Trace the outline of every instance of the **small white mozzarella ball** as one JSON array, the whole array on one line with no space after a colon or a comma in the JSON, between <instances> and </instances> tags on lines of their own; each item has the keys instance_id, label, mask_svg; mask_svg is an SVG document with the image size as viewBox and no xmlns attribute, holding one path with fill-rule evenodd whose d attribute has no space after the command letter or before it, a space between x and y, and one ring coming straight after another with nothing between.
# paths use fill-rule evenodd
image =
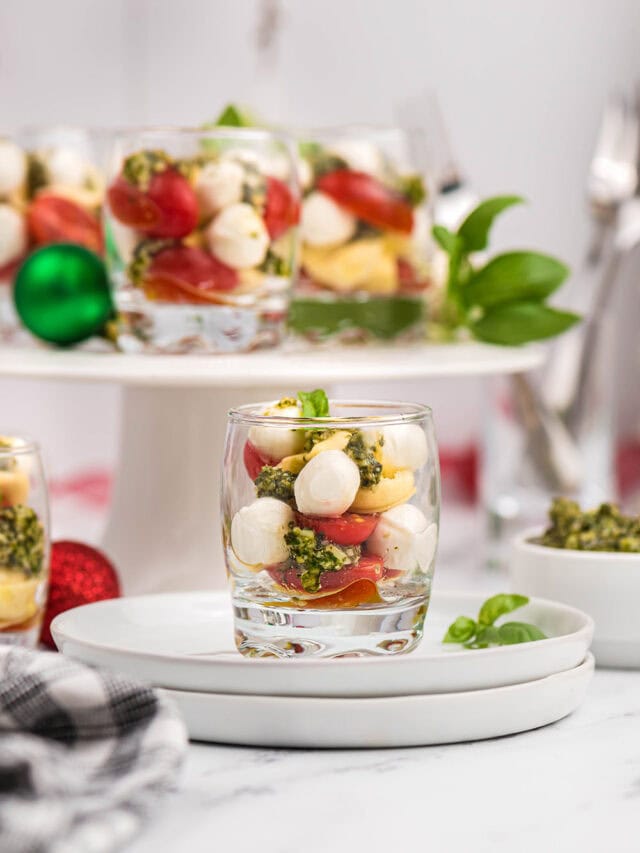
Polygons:
<instances>
[{"instance_id":1,"label":"small white mozzarella ball","mask_svg":"<svg viewBox=\"0 0 640 853\"><path fill-rule=\"evenodd\" d=\"M319 246L336 245L346 242L354 235L356 228L356 218L341 208L329 197L322 192L316 191L307 196L302 204L301 223L301 234L302 240L311 246Z\"/></svg>"},{"instance_id":2,"label":"small white mozzarella ball","mask_svg":"<svg viewBox=\"0 0 640 853\"><path fill-rule=\"evenodd\" d=\"M294 521L294 512L288 504L271 497L263 497L240 509L234 516L231 526L231 542L233 550L240 561L250 566L273 565L283 562L289 556L284 538L290 522Z\"/></svg>"},{"instance_id":3,"label":"small white mozzarella ball","mask_svg":"<svg viewBox=\"0 0 640 853\"><path fill-rule=\"evenodd\" d=\"M213 254L222 262L235 269L239 269L257 266L262 263L266 256L270 241L269 235L263 221L257 214L251 205L244 203L237 203L224 208L211 223L206 232L208 243Z\"/></svg>"},{"instance_id":4,"label":"small white mozzarella ball","mask_svg":"<svg viewBox=\"0 0 640 853\"><path fill-rule=\"evenodd\" d=\"M0 139L0 197L9 195L20 187L25 182L27 171L27 157L23 150L16 144L10 140Z\"/></svg>"},{"instance_id":5,"label":"small white mozzarella ball","mask_svg":"<svg viewBox=\"0 0 640 853\"><path fill-rule=\"evenodd\" d=\"M82 155L72 148L62 147L55 147L46 155L46 166L50 183L76 187L82 186L86 181L91 168Z\"/></svg>"},{"instance_id":6,"label":"small white mozzarella ball","mask_svg":"<svg viewBox=\"0 0 640 853\"><path fill-rule=\"evenodd\" d=\"M233 161L257 170L264 173L267 162L265 156L260 152L247 148L232 147L223 152L222 156L222 160Z\"/></svg>"},{"instance_id":7,"label":"small white mozzarella ball","mask_svg":"<svg viewBox=\"0 0 640 853\"><path fill-rule=\"evenodd\" d=\"M360 485L360 476L358 467L346 454L339 450L328 450L320 453L308 462L298 475L294 487L294 494L298 510L304 514L320 516L338 516L343 514L353 502Z\"/></svg>"},{"instance_id":8,"label":"small white mozzarella ball","mask_svg":"<svg viewBox=\"0 0 640 853\"><path fill-rule=\"evenodd\" d=\"M386 567L395 570L412 571L418 568L422 571L427 571L433 559L437 541L437 528L435 524L428 524L424 514L416 507L410 504L402 504L381 514L377 527L366 543L367 551L383 558Z\"/></svg>"},{"instance_id":9,"label":"small white mozzarella ball","mask_svg":"<svg viewBox=\"0 0 640 853\"><path fill-rule=\"evenodd\" d=\"M331 153L345 161L350 169L376 176L380 176L383 171L384 163L380 150L374 144L360 140L344 140L331 146Z\"/></svg>"},{"instance_id":10,"label":"small white mozzarella ball","mask_svg":"<svg viewBox=\"0 0 640 853\"><path fill-rule=\"evenodd\" d=\"M427 438L424 432L417 424L398 424L391 426L385 427L383 431L383 437L382 454L384 463L394 468L407 468L415 471L422 467L427 460L428 456Z\"/></svg>"},{"instance_id":11,"label":"small white mozzarella ball","mask_svg":"<svg viewBox=\"0 0 640 853\"><path fill-rule=\"evenodd\" d=\"M233 160L222 160L218 162L212 162L205 165L198 175L195 187L198 199L203 213L207 215L217 212L223 208L241 201L245 174L241 164Z\"/></svg>"},{"instance_id":12,"label":"small white mozzarella ball","mask_svg":"<svg viewBox=\"0 0 640 853\"><path fill-rule=\"evenodd\" d=\"M277 463L287 456L293 455L302 451L304 446L304 434L300 430L281 427L255 426L250 428L248 436L249 440L263 456ZM265 416L287 418L301 418L301 409L297 406L280 407L276 404L266 408L261 414Z\"/></svg>"},{"instance_id":13,"label":"small white mozzarella ball","mask_svg":"<svg viewBox=\"0 0 640 853\"><path fill-rule=\"evenodd\" d=\"M20 213L10 206L5 204L0 204L0 268L16 260L27 250L27 231L25 219Z\"/></svg>"},{"instance_id":14,"label":"small white mozzarella ball","mask_svg":"<svg viewBox=\"0 0 640 853\"><path fill-rule=\"evenodd\" d=\"M264 165L265 173L270 176L286 183L291 176L292 166L290 158L282 152L278 151L269 156Z\"/></svg>"},{"instance_id":15,"label":"small white mozzarella ball","mask_svg":"<svg viewBox=\"0 0 640 853\"><path fill-rule=\"evenodd\" d=\"M313 170L309 162L304 159L299 159L297 163L297 173L298 179L301 189L305 190L309 188L313 181Z\"/></svg>"}]
</instances>

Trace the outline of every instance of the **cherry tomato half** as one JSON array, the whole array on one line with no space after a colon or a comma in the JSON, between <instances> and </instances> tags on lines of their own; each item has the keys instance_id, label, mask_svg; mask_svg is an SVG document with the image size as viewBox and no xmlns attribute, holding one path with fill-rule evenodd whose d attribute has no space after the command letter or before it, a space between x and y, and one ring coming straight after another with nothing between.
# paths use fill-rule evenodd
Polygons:
<instances>
[{"instance_id":1,"label":"cherry tomato half","mask_svg":"<svg viewBox=\"0 0 640 853\"><path fill-rule=\"evenodd\" d=\"M324 535L331 541L340 545L358 545L365 541L374 532L379 520L379 516L374 514L370 515L361 515L354 513L346 513L339 517L323 517L304 515L297 512L296 516L298 524L302 527L309 528Z\"/></svg>"},{"instance_id":2,"label":"cherry tomato half","mask_svg":"<svg viewBox=\"0 0 640 853\"><path fill-rule=\"evenodd\" d=\"M405 199L372 176L362 172L340 169L320 177L317 183L317 187L342 207L360 219L378 228L394 230L403 233L411 233L413 226L413 211L411 206Z\"/></svg>"},{"instance_id":3,"label":"cherry tomato half","mask_svg":"<svg viewBox=\"0 0 640 853\"><path fill-rule=\"evenodd\" d=\"M243 459L248 475L253 482L256 479L264 466L276 464L271 460L260 453L254 445L249 440L244 444Z\"/></svg>"},{"instance_id":4,"label":"cherry tomato half","mask_svg":"<svg viewBox=\"0 0 640 853\"><path fill-rule=\"evenodd\" d=\"M407 260L400 258L397 261L397 272L400 291L407 293L418 293L427 289L431 283L428 278L420 278L414 266Z\"/></svg>"},{"instance_id":5,"label":"cherry tomato half","mask_svg":"<svg viewBox=\"0 0 640 853\"><path fill-rule=\"evenodd\" d=\"M61 242L77 244L97 253L102 253L103 243L100 225L97 217L72 200L45 192L38 195L29 207L27 218L29 233L38 246Z\"/></svg>"},{"instance_id":6,"label":"cherry tomato half","mask_svg":"<svg viewBox=\"0 0 640 853\"><path fill-rule=\"evenodd\" d=\"M153 176L146 191L129 182L121 174L110 186L107 193L108 200L113 216L120 222L154 238L180 238L187 235L196 228L198 221L198 207L196 194L187 179L174 169L169 168Z\"/></svg>"},{"instance_id":7,"label":"cherry tomato half","mask_svg":"<svg viewBox=\"0 0 640 853\"><path fill-rule=\"evenodd\" d=\"M320 579L320 587L317 592L310 595L303 589L298 571L294 568L276 568L268 569L269 574L279 586L296 593L302 593L301 597L312 598L335 593L345 589L356 582L365 580L375 583L382 579L384 572L383 559L373 555L362 555L358 563L336 571L328 571L321 574Z\"/></svg>"},{"instance_id":8,"label":"cherry tomato half","mask_svg":"<svg viewBox=\"0 0 640 853\"><path fill-rule=\"evenodd\" d=\"M270 237L274 240L281 236L291 227L297 224L299 217L299 204L287 186L278 179L271 177L266 177L267 189L264 216L265 224Z\"/></svg>"},{"instance_id":9,"label":"cherry tomato half","mask_svg":"<svg viewBox=\"0 0 640 853\"><path fill-rule=\"evenodd\" d=\"M237 285L238 279L236 271L223 264L212 255L199 248L184 246L176 246L161 250L152 259L142 283L143 288L148 297L152 299L178 303L203 304L219 301L219 293L233 289Z\"/></svg>"}]
</instances>

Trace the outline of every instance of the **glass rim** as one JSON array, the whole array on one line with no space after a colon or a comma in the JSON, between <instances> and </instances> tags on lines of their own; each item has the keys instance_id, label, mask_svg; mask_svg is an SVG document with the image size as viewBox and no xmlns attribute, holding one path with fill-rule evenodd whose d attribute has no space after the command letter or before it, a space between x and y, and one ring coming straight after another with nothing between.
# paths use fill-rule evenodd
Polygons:
<instances>
[{"instance_id":1,"label":"glass rim","mask_svg":"<svg viewBox=\"0 0 640 853\"><path fill-rule=\"evenodd\" d=\"M323 126L296 127L291 131L298 142L306 136L314 137L337 136L350 136L357 138L368 135L402 137L417 133L423 132L419 126L405 126L398 124L391 124L362 122L358 123L335 124Z\"/></svg>"},{"instance_id":2,"label":"glass rim","mask_svg":"<svg viewBox=\"0 0 640 853\"><path fill-rule=\"evenodd\" d=\"M279 401L274 400L247 404L229 410L227 414L229 422L254 426L267 426L277 428L321 427L325 429L342 427L365 428L373 426L390 426L418 422L423 420L432 421L432 409L425 404L394 401L334 399L329 399L330 406L340 406L354 408L376 408L392 410L389 414L357 415L342 417L331 414L325 417L278 417L263 415L257 413Z\"/></svg>"},{"instance_id":3,"label":"glass rim","mask_svg":"<svg viewBox=\"0 0 640 853\"><path fill-rule=\"evenodd\" d=\"M40 446L36 441L18 436L6 435L3 438L22 442L16 446L7 447L0 445L0 456L8 456L23 455L31 453L40 453Z\"/></svg>"},{"instance_id":4,"label":"glass rim","mask_svg":"<svg viewBox=\"0 0 640 853\"><path fill-rule=\"evenodd\" d=\"M153 125L115 129L114 134L118 140L139 137L152 138L172 135L190 138L194 137L211 136L227 139L241 138L247 140L264 141L274 138L289 144L295 143L295 139L291 133L286 130L256 127L240 127L218 126L208 128L193 126L167 125Z\"/></svg>"}]
</instances>

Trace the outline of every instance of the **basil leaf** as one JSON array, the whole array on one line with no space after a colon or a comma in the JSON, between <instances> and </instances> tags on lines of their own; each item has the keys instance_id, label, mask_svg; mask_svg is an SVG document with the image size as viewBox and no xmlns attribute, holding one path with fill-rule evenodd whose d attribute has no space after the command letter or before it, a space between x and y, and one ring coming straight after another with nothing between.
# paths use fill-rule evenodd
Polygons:
<instances>
[{"instance_id":1,"label":"basil leaf","mask_svg":"<svg viewBox=\"0 0 640 853\"><path fill-rule=\"evenodd\" d=\"M432 229L432 235L441 248L449 255L457 254L462 248L462 242L459 237L444 226L440 225L434 225Z\"/></svg>"},{"instance_id":2,"label":"basil leaf","mask_svg":"<svg viewBox=\"0 0 640 853\"><path fill-rule=\"evenodd\" d=\"M248 115L242 112L240 108L233 104L228 104L222 111L214 123L215 126L237 127L251 127L252 123Z\"/></svg>"},{"instance_id":3,"label":"basil leaf","mask_svg":"<svg viewBox=\"0 0 640 853\"><path fill-rule=\"evenodd\" d=\"M492 626L498 618L519 608L527 604L529 600L528 597L515 594L497 594L486 600L481 607L478 616L479 625Z\"/></svg>"},{"instance_id":4,"label":"basil leaf","mask_svg":"<svg viewBox=\"0 0 640 853\"><path fill-rule=\"evenodd\" d=\"M547 639L547 636L536 626L528 623L514 622L509 622L502 625L498 628L499 637L501 645L506 645L523 643Z\"/></svg>"},{"instance_id":5,"label":"basil leaf","mask_svg":"<svg viewBox=\"0 0 640 853\"><path fill-rule=\"evenodd\" d=\"M541 301L547 298L566 278L569 272L568 268L553 257L535 252L517 251L498 255L474 274L462 290L465 302L468 306L477 305L487 308L500 304L518 301Z\"/></svg>"},{"instance_id":6,"label":"basil leaf","mask_svg":"<svg viewBox=\"0 0 640 853\"><path fill-rule=\"evenodd\" d=\"M475 337L485 342L501 345L514 346L559 335L581 320L578 315L570 312L560 311L539 303L530 301L503 304L490 309L481 319L470 323L469 328Z\"/></svg>"},{"instance_id":7,"label":"basil leaf","mask_svg":"<svg viewBox=\"0 0 640 853\"><path fill-rule=\"evenodd\" d=\"M466 644L466 648L475 649L486 648L492 645L499 645L500 643L499 631L494 625L486 625L484 626L479 626L475 638L470 642Z\"/></svg>"},{"instance_id":8,"label":"basil leaf","mask_svg":"<svg viewBox=\"0 0 640 853\"><path fill-rule=\"evenodd\" d=\"M442 643L465 643L473 637L476 631L476 623L473 619L464 616L460 616L450 625L443 639Z\"/></svg>"},{"instance_id":9,"label":"basil leaf","mask_svg":"<svg viewBox=\"0 0 640 853\"><path fill-rule=\"evenodd\" d=\"M321 389L317 389L310 392L299 391L297 396L302 405L302 417L308 418L325 417L329 415L329 402L325 391Z\"/></svg>"},{"instance_id":10,"label":"basil leaf","mask_svg":"<svg viewBox=\"0 0 640 853\"><path fill-rule=\"evenodd\" d=\"M466 252L480 251L486 248L488 244L488 236L494 220L502 211L514 205L524 203L524 198L517 196L497 196L483 201L470 213L460 226L457 233L462 239Z\"/></svg>"}]
</instances>

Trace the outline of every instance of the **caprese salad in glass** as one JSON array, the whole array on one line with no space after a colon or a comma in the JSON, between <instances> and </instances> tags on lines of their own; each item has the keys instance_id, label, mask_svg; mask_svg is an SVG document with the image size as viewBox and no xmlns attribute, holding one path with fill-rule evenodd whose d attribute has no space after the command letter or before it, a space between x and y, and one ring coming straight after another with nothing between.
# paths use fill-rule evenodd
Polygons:
<instances>
[{"instance_id":1,"label":"caprese salad in glass","mask_svg":"<svg viewBox=\"0 0 640 853\"><path fill-rule=\"evenodd\" d=\"M48 552L46 500L43 496L44 483L36 451L23 440L15 437L0 436L0 642L35 646L45 602Z\"/></svg>"},{"instance_id":2,"label":"caprese salad in glass","mask_svg":"<svg viewBox=\"0 0 640 853\"><path fill-rule=\"evenodd\" d=\"M242 454L242 473L227 467L224 535L228 569L245 595L260 601L306 609L344 609L379 606L426 595L431 577L437 542L438 494L433 480L434 462L427 430L419 418L394 418L386 425L383 417L341 417L342 406L333 414L324 391L318 390L261 406L247 421L246 433L235 441L232 428L228 454Z\"/></svg>"},{"instance_id":3,"label":"caprese salad in glass","mask_svg":"<svg viewBox=\"0 0 640 853\"><path fill-rule=\"evenodd\" d=\"M19 138L20 142L7 138L0 138L0 287L3 299L2 322L4 334L10 333L15 325L15 319L10 307L10 288L17 270L31 250L54 243L74 243L101 255L103 248L100 214L104 195L104 180L99 170L87 154L89 147L84 130L70 133L66 142L64 134L42 131L32 131Z\"/></svg>"},{"instance_id":4,"label":"caprese salad in glass","mask_svg":"<svg viewBox=\"0 0 640 853\"><path fill-rule=\"evenodd\" d=\"M110 265L116 281L116 298L121 318L120 340L125 349L148 349L154 351L194 351L243 350L279 342L284 327L293 262L294 235L299 216L299 203L292 162L287 156L286 146L266 131L217 129L209 131L148 132L119 142L126 151L107 190L107 228Z\"/></svg>"},{"instance_id":5,"label":"caprese salad in glass","mask_svg":"<svg viewBox=\"0 0 640 853\"><path fill-rule=\"evenodd\" d=\"M425 298L432 285L430 223L427 206L427 192L422 176L409 167L408 142L403 131L351 132L324 134L321 141L301 142L299 167L302 189L300 270L291 307L290 324L293 331L317 341L335 337L348 341L423 337L425 328Z\"/></svg>"}]
</instances>

